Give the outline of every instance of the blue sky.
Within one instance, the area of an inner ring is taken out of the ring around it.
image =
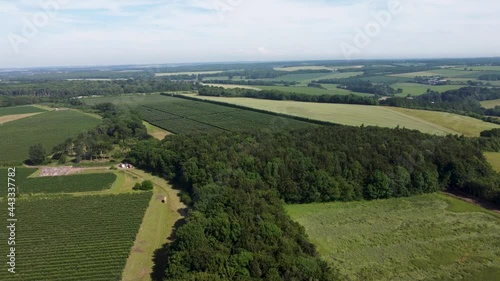
[[[0,67],[145,64],[201,62],[332,59],[467,57],[500,56],[500,38],[498,30],[500,26],[500,2],[493,0],[400,0],[401,11],[394,13],[388,8],[394,0],[345,1],[329,0],[181,0],[160,1],[156,0],[85,0],[0,0]],[[389,21],[379,23],[373,14],[391,14]],[[374,32],[360,45],[354,40],[361,38],[367,29]],[[46,12],[42,6],[57,7]],[[35,23],[35,30],[26,28]]]

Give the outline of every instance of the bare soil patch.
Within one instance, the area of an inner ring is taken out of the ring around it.
[[[0,119],[0,125],[2,125],[6,123],[22,119],[36,115],[43,113],[44,112],[41,112],[37,113],[20,114],[1,116]]]
[[[84,169],[82,168],[76,168],[68,166],[63,166],[65,167],[45,167],[40,170],[40,177],[47,177],[62,176],[80,173],[84,171]]]

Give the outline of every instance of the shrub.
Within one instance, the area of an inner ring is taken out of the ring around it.
[[[147,180],[142,183],[142,190],[149,191],[149,190],[153,190],[154,186],[153,182],[149,180]]]

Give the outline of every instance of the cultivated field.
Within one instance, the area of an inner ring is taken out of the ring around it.
[[[223,84],[204,84],[204,85],[216,87],[221,87],[227,89],[231,89],[240,88],[245,89],[258,90],[262,90],[258,88],[258,86],[239,85]]]
[[[135,94],[133,95],[129,95],[109,96],[101,97],[85,98],[80,100],[89,105],[94,105],[102,103],[112,103],[116,105],[137,106],[143,104],[153,104],[164,101],[164,96],[157,94]]]
[[[496,152],[485,152],[484,154],[488,161],[497,172],[500,172],[500,153]]]
[[[62,193],[70,193],[97,192],[107,190],[109,190],[117,179],[117,175],[113,173],[105,173],[97,171],[99,173],[92,173],[90,170],[89,173],[73,175],[46,177],[39,177],[39,171],[34,168],[22,168],[18,167],[16,170],[16,185],[18,189],[19,195],[47,194]],[[6,181],[7,168],[0,168],[0,181]],[[0,195],[1,196],[5,196],[5,190]],[[129,185],[130,189],[134,185]]]
[[[73,197],[69,196],[61,197],[57,196],[24,198],[18,198],[16,206],[16,213],[19,220],[16,226],[17,238],[19,242],[16,246],[16,268],[17,274],[15,279],[5,270],[0,271],[0,280],[45,280],[58,281],[84,280],[88,281],[99,280],[121,280],[121,273],[124,267],[152,194],[148,192],[116,195]],[[7,243],[1,243],[0,248],[1,253],[7,253]],[[7,241],[7,231],[1,231],[0,240]],[[6,217],[7,208],[3,208],[0,212],[2,217]],[[0,199],[0,203],[6,205],[6,199]]]
[[[11,163],[20,163],[28,159],[28,152],[30,146],[37,143],[41,143],[49,153],[53,147],[61,143],[68,138],[75,136],[83,131],[97,126],[99,120],[76,111],[54,111],[41,114],[1,125],[0,136],[0,156],[1,154],[0,164]]]
[[[500,216],[479,207],[442,194],[430,194],[417,197],[364,202],[294,205],[285,207],[291,217],[305,227],[307,233],[324,258],[340,269],[341,273],[347,276],[346,280],[448,280],[452,281],[463,280],[487,281],[496,280],[500,273]]]
[[[292,67],[279,67],[273,68],[277,71],[288,71],[293,72],[291,71],[308,70],[329,70],[333,71],[335,68],[323,66],[296,66]]]
[[[297,93],[311,95],[346,95],[353,94],[358,95],[371,96],[370,94],[354,93],[348,90],[336,88],[337,85],[327,85],[323,85],[326,89],[317,88],[313,87],[297,86],[254,86],[264,90],[276,90],[286,92]]]
[[[347,125],[359,126],[364,125],[387,127],[393,128],[398,126],[422,131],[422,132],[440,135],[455,134],[464,134],[468,136],[478,136],[481,131],[493,128],[500,128],[500,126],[490,123],[464,116],[446,113],[418,110],[405,109],[390,107],[337,104],[308,103],[304,102],[286,101],[276,101],[246,98],[201,97],[197,96],[201,99],[221,101],[225,102],[269,111],[283,113],[313,119]]]
[[[459,85],[446,85],[438,86],[426,85],[414,83],[397,83],[390,86],[395,89],[402,88],[404,93],[396,95],[404,97],[408,95],[409,94],[413,96],[418,96],[426,93],[427,89],[430,89],[434,91],[441,92],[445,92],[445,91],[458,89],[464,86]]]
[[[181,133],[211,132],[222,131],[238,131],[256,129],[278,129],[299,128],[303,127],[314,126],[314,124],[252,111],[225,106],[212,104],[200,101],[195,101],[172,97],[165,97],[165,102],[152,105],[145,105],[140,107],[139,110],[142,116],[147,122],[171,132],[180,134]]]
[[[484,74],[484,72],[478,71],[466,71],[462,69],[435,69],[435,70],[420,72],[414,72],[398,74],[389,75],[389,76],[409,78],[413,78],[417,76],[440,76],[448,78],[469,78],[473,79],[477,78],[483,74]]]
[[[495,108],[496,106],[500,106],[500,99],[495,100],[483,101],[482,100],[481,105],[485,108]]]
[[[44,112],[46,111],[42,109],[37,107],[31,106],[20,106],[18,107],[10,107],[0,108],[0,117],[4,116],[13,115],[24,114],[39,113]]]
[[[201,71],[197,72],[178,72],[160,73],[156,73],[155,76],[168,76],[185,75],[190,75],[207,74],[214,74],[221,73],[224,71]]]
[[[275,78],[261,79],[267,81],[274,81],[299,82],[303,84],[307,84],[314,80],[327,79],[333,79],[348,78],[356,76],[362,74],[362,72],[353,72],[339,73],[336,72],[332,73],[319,73],[297,74],[292,74],[281,76]]]
[[[403,108],[392,107],[387,109],[403,114],[412,118],[416,118],[448,129],[470,137],[475,137],[479,136],[482,131],[491,129],[500,128],[500,126],[492,123],[484,122],[480,120],[470,117],[448,113],[442,112],[407,109]]]
[[[26,114],[20,114],[10,115],[0,116],[0,125],[1,125],[18,120],[33,116],[40,114],[42,113],[28,113]]]

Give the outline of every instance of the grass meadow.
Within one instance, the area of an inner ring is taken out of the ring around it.
[[[500,273],[500,216],[483,208],[443,194],[429,194],[416,197],[363,202],[292,205],[286,206],[289,215],[296,221],[305,227],[306,232],[324,259],[336,267],[346,276],[345,280],[412,280],[487,281],[498,280]]]
[[[267,81],[276,81],[299,82],[303,84],[307,84],[314,80],[329,79],[333,79],[348,78],[363,74],[363,72],[347,72],[343,73],[333,72],[331,73],[319,73],[297,74],[290,74],[270,79],[261,79]]]
[[[449,130],[454,131],[469,137],[478,137],[482,131],[500,128],[500,125],[481,121],[481,120],[470,117],[450,113],[433,111],[417,110],[401,108],[392,107],[389,109],[413,118],[417,118],[420,120],[431,123]]]
[[[313,87],[297,86],[254,86],[262,90],[276,90],[286,92],[297,93],[311,95],[347,95],[351,94],[351,91],[343,89],[336,88],[337,85],[323,85],[326,89],[317,88]],[[371,96],[370,94],[366,94],[367,96]],[[356,94],[358,93],[353,93]],[[365,94],[360,94],[363,95]]]
[[[500,153],[498,152],[485,152],[484,154],[491,166],[498,172],[500,172]]]
[[[404,93],[396,95],[398,96],[405,97],[409,94],[413,96],[417,96],[425,94],[428,88],[429,89],[439,92],[445,92],[445,91],[458,89],[464,86],[459,85],[446,85],[438,86],[426,85],[414,83],[397,83],[390,86],[395,89],[402,88]]]
[[[53,147],[61,143],[70,137],[73,137],[85,130],[93,128],[99,123],[98,119],[89,116],[76,111],[65,110],[67,111],[56,111],[48,112],[23,119],[7,123],[0,126],[0,156],[1,154],[0,164],[7,164],[20,163],[28,159],[28,154],[30,146],[37,143],[41,143],[49,153]]]
[[[498,100],[494,100],[482,101],[481,104],[484,108],[495,108],[496,106],[500,106],[500,99],[496,99]]]

